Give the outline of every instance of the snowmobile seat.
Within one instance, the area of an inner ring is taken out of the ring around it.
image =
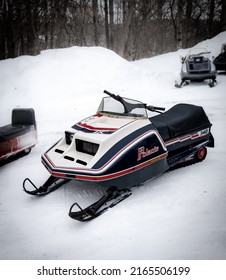
[[[32,109],[13,109],[12,114],[12,124],[7,125],[2,127],[0,127],[0,142],[3,142],[14,138],[24,134],[32,130],[36,129],[36,124],[34,110]]]
[[[36,123],[34,109],[30,108],[22,109],[24,108],[15,108],[17,109],[13,109],[12,114],[12,125],[16,126],[18,125],[22,125],[27,126],[34,125],[36,129]]]
[[[181,103],[174,106],[170,109],[164,113],[150,118],[150,120],[157,129],[162,137],[164,141],[187,133],[192,132],[199,129],[206,128],[212,126],[202,107],[194,105]]]

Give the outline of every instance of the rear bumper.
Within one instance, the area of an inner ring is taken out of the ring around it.
[[[205,73],[189,74],[191,73],[187,74],[183,74],[182,77],[182,81],[188,80],[193,81],[202,81],[208,79],[210,79],[215,80],[216,78],[216,74],[215,72],[213,73]]]

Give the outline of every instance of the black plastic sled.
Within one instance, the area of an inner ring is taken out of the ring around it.
[[[226,44],[223,44],[221,49],[221,53],[215,58],[213,62],[214,62],[215,66],[217,71],[221,72],[223,72],[221,71],[226,72]]]
[[[16,155],[21,154],[28,154],[31,150],[37,143],[37,135],[35,115],[34,109],[28,108],[30,109],[15,108],[12,112],[12,119],[11,124],[6,125],[0,128],[0,163],[3,163],[10,158],[16,157]]]
[[[202,82],[206,80],[208,80],[208,85],[213,88],[216,84],[216,74],[217,76],[216,68],[214,64],[211,60],[209,56],[210,52],[209,52],[205,49],[191,49],[185,57],[182,57],[181,61],[182,63],[180,76],[181,76],[181,83],[175,82],[175,86],[179,88],[180,88],[184,85],[188,85],[190,81],[191,82]]]

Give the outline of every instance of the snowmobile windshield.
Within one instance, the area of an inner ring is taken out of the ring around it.
[[[202,48],[193,48],[195,49],[191,49],[188,54],[187,56],[189,60],[190,59],[198,56],[202,56],[206,58],[210,58],[209,57],[210,52],[208,51],[206,50],[208,49]]]
[[[144,104],[142,102],[126,98],[122,98],[119,100],[109,97],[104,97],[102,100],[98,109],[98,113],[106,113],[114,115],[125,116],[141,118],[147,118],[147,111]]]

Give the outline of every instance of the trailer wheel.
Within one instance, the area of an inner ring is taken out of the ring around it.
[[[195,156],[197,160],[198,161],[202,161],[206,158],[207,152],[207,148],[205,147],[201,147],[203,148],[200,148],[197,152]]]

